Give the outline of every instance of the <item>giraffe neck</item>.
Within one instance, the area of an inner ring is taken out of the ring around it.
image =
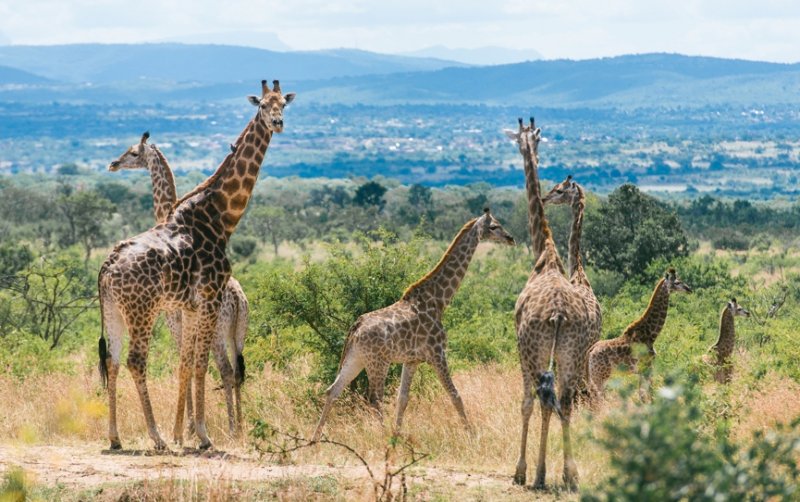
[[[647,308],[640,318],[629,325],[626,329],[624,335],[632,341],[644,343],[652,345],[663,328],[666,320],[669,304],[669,288],[664,278],[660,280],[655,288]]]
[[[177,197],[174,177],[171,169],[166,159],[161,151],[154,145],[149,145],[151,152],[147,160],[147,164],[151,179],[153,194],[153,202],[155,219],[157,223],[162,223],[166,221],[174,208]]]
[[[440,315],[449,304],[462,282],[479,241],[477,219],[473,219],[462,227],[436,266],[427,274],[407,289],[403,296],[404,300],[432,304]]]
[[[588,279],[585,274],[583,266],[580,248],[580,244],[582,232],[582,226],[585,204],[585,197],[582,188],[577,187],[578,192],[578,196],[572,205],[573,219],[573,223],[569,240],[569,275],[572,280],[588,285]]]
[[[563,265],[558,254],[549,226],[544,213],[544,207],[541,197],[538,174],[538,152],[528,142],[523,154],[528,204],[528,219],[531,242],[536,264],[534,270],[538,272],[547,267],[558,267],[563,273]]]
[[[259,174],[261,166],[272,137],[272,133],[263,121],[261,113],[257,114],[247,125],[234,144],[233,150],[218,167],[217,171],[200,185],[177,201],[176,212],[182,211],[202,212],[207,220],[217,222],[222,231],[221,237],[227,240],[234,231],[246,208]]]
[[[735,338],[735,326],[734,317],[727,305],[722,312],[720,320],[719,337],[716,346],[720,349],[727,349],[729,345],[731,349]]]

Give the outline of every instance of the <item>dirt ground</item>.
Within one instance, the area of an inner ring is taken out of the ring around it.
[[[311,498],[318,500],[372,499],[372,483],[366,469],[356,463],[347,466],[277,464],[245,452],[203,451],[188,448],[161,453],[149,450],[129,450],[115,451],[103,450],[99,444],[63,445],[53,446],[0,444],[0,473],[20,467],[34,485],[59,488],[45,496],[83,501],[86,497],[107,500],[137,500],[170,498],[159,485],[182,483],[194,487],[190,500],[200,491],[201,499],[228,499],[239,494],[229,488],[225,492],[201,493],[208,488],[197,488],[209,484],[278,486],[283,488],[252,497],[256,500],[262,496],[283,500],[297,500]],[[425,465],[409,468],[406,482],[411,500],[530,500],[531,492],[524,488],[513,486],[509,475],[461,472]],[[312,487],[296,488],[312,480],[331,479],[336,488],[319,491]],[[570,498],[567,494],[539,492],[536,498],[552,500]],[[379,477],[383,475],[382,465],[372,465],[373,472]],[[131,497],[131,487],[139,487],[138,495]],[[151,493],[140,489],[143,484],[150,487]]]

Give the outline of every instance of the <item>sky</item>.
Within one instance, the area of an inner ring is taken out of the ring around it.
[[[261,37],[265,44],[280,49],[310,50],[345,47],[388,53],[402,53],[437,45],[460,49],[491,46],[538,51],[545,59],[567,58],[580,59],[649,52],[665,52],[781,62],[800,62],[800,0],[465,0],[451,1],[413,0],[265,0],[259,1],[229,0],[0,0],[0,44],[125,43],[172,40],[233,42]]]

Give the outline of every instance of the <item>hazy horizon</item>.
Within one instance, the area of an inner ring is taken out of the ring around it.
[[[72,0],[56,3],[45,0],[32,0],[22,3],[0,0],[0,45],[49,45],[79,43],[199,42],[226,43],[278,50],[311,50],[349,48],[399,55],[441,45],[453,50],[491,47],[540,54],[545,59],[587,59],[656,52],[791,63],[800,61],[796,47],[800,44],[800,3],[781,0],[759,2],[756,6],[745,0],[694,0],[681,5],[661,0],[644,3],[631,0],[610,0],[602,5],[586,0],[536,3],[508,0],[491,5],[473,0],[447,5],[412,0],[376,4],[361,0],[303,0],[290,2],[269,1],[257,4],[242,0],[227,2],[224,7],[208,0],[178,0],[166,4],[152,0],[129,3],[112,0]]]

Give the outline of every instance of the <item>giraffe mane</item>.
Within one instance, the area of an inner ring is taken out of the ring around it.
[[[452,241],[436,266],[421,278],[409,286],[404,292],[402,298],[405,299],[417,288],[423,284],[435,274],[443,267],[446,260],[450,255],[455,245],[465,233],[472,229],[479,218],[473,218],[464,225]]]
[[[647,307],[640,317],[634,321],[629,324],[624,331],[623,334],[628,334],[632,330],[636,328],[643,320],[647,314],[653,306],[656,297],[664,283],[666,279],[662,277],[654,289],[650,299]]]
[[[258,114],[245,129],[241,133],[234,144],[236,148],[232,148],[233,151],[227,155],[214,173],[192,190],[176,201],[175,208],[185,201],[207,189],[217,181],[222,175],[230,164],[244,136],[254,128],[255,121],[258,117]]]

